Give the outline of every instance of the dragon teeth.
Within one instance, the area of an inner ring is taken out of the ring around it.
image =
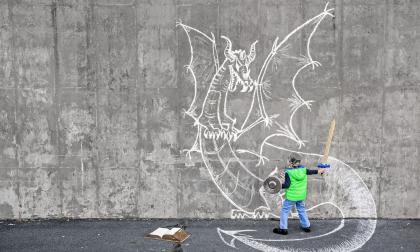
[[[231,141],[233,136],[233,134],[229,133],[228,136],[228,141]]]
[[[244,84],[241,91],[239,92],[247,92],[248,90],[248,86],[247,86]]]
[[[211,139],[215,139],[216,134],[214,133],[216,132],[210,132],[210,137]]]
[[[216,134],[216,138],[217,140],[222,136],[223,132],[222,133],[219,129],[218,132]]]
[[[230,141],[233,139],[235,142],[238,138],[238,134],[233,132],[228,131],[221,129],[217,129],[213,131],[205,130],[203,135],[206,139],[219,140],[223,140]]]

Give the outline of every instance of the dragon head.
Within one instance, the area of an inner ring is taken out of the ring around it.
[[[255,46],[258,41],[255,41],[251,46],[248,54],[246,54],[245,50],[232,50],[232,44],[229,38],[222,36],[223,39],[225,39],[227,44],[224,53],[228,66],[230,73],[230,80],[228,88],[229,91],[234,92],[239,84],[243,85],[242,86],[241,92],[251,92],[254,87],[254,83],[250,76],[250,65],[255,59],[256,53]]]

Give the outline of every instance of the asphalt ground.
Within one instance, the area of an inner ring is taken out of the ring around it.
[[[157,228],[182,223],[187,225],[186,230],[192,235],[180,246],[183,252],[207,251],[259,251],[237,240],[234,243],[237,248],[232,248],[224,243],[218,233],[218,228],[225,230],[256,230],[247,233],[271,238],[304,239],[295,244],[295,250],[299,251],[299,247],[317,250],[325,246],[325,240],[311,239],[305,240],[304,238],[326,232],[336,226],[341,220],[311,220],[312,233],[305,233],[300,230],[297,220],[289,220],[289,235],[283,236],[272,233],[272,229],[278,225],[278,220],[182,220],[167,219],[137,220],[129,219],[115,220],[104,220],[96,219],[92,220],[50,220],[28,221],[0,221],[0,252],[11,251],[112,251],[177,251],[172,242],[144,239],[145,234]],[[375,232],[369,241],[357,251],[420,251],[420,220],[378,220]],[[337,239],[347,236],[344,227],[342,232],[330,234],[328,239]],[[345,221],[345,228],[356,224],[358,220],[350,219]],[[229,237],[225,237],[226,242],[230,243]],[[273,251],[269,249],[265,251]]]

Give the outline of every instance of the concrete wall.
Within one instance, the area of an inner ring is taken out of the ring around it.
[[[37,218],[190,217],[229,217],[232,206],[217,189],[199,156],[194,154],[190,161],[181,150],[190,148],[194,141],[193,121],[182,114],[192,100],[193,86],[183,67],[190,60],[186,34],[174,23],[179,20],[208,34],[214,33],[219,43],[221,35],[228,35],[236,48],[248,48],[253,41],[258,40],[256,67],[262,63],[276,36],[282,37],[307,19],[322,11],[325,1],[265,0],[230,1],[216,0],[137,1],[111,0],[85,1],[9,0],[0,3],[0,218]],[[420,162],[420,1],[362,1],[338,0],[329,4],[335,8],[335,18],[323,22],[312,42],[314,57],[323,64],[313,75],[302,93],[315,102],[310,113],[297,114],[296,130],[308,143],[304,150],[321,154],[330,118],[337,118],[337,129],[330,154],[354,167],[373,194],[379,218],[419,218]],[[283,73],[271,80],[273,104],[269,105],[269,111],[276,111],[276,102],[281,102],[282,82],[286,77]],[[322,198],[322,187],[312,189],[310,200],[314,202]],[[302,33],[296,43],[302,42],[307,34]],[[263,139],[263,134],[253,134],[254,139]],[[238,107],[247,105],[239,100]]]

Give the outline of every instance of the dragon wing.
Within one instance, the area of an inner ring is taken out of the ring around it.
[[[219,67],[219,64],[215,38],[213,33],[209,36],[197,29],[184,24],[181,22],[177,22],[177,26],[180,26],[185,32],[187,36],[190,53],[190,59],[187,65],[185,66],[194,86],[194,96],[186,113],[194,119],[196,120],[199,114],[201,113],[204,100],[207,90],[214,75]]]
[[[304,147],[304,142],[296,133],[293,128],[293,117],[298,110],[303,107],[310,109],[310,105],[312,101],[304,99],[297,89],[296,83],[300,84],[300,79],[303,72],[321,65],[318,61],[314,60],[311,50],[311,41],[320,24],[328,16],[334,17],[332,13],[333,9],[328,9],[328,3],[322,12],[298,26],[288,34],[281,40],[277,36],[259,72],[256,82],[257,86],[256,95],[258,118],[254,120],[245,121],[242,128],[246,131],[250,130],[260,123],[264,122],[266,126],[276,125],[275,133],[268,136],[266,140],[275,136],[280,136],[297,143],[299,148]],[[276,107],[275,115],[270,116],[265,106],[264,102],[270,94],[268,88],[270,86],[269,81],[274,82],[270,85],[277,85],[277,80],[281,80],[287,84],[286,88],[281,88],[282,92],[290,96],[285,99],[288,105],[283,108]],[[248,115],[255,114],[250,110]],[[287,87],[292,92],[291,96]],[[284,76],[290,76],[290,78],[284,78]],[[282,124],[278,122],[287,122]],[[264,139],[263,146],[266,141]]]

